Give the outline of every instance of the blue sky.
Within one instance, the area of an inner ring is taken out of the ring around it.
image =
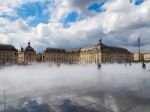
[[[56,0],[45,0],[45,1],[41,3],[40,1],[31,1],[25,2],[17,7],[15,8],[16,12],[16,15],[11,16],[11,15],[4,14],[0,15],[0,17],[6,18],[12,21],[19,19],[28,20],[29,20],[28,23],[31,27],[35,27],[39,24],[42,23],[47,24],[52,21],[50,20],[51,16],[51,13],[47,11],[49,4],[51,4]],[[70,26],[70,22],[71,23],[85,19],[84,15],[79,14],[77,11],[73,10],[72,10],[65,16],[59,22],[63,23],[63,26],[66,28]],[[100,3],[94,2],[88,5],[87,10],[90,12],[100,13],[105,11],[107,10],[103,8],[103,6],[107,1],[108,0],[104,0]],[[129,2],[134,3],[136,5],[140,5],[145,1],[143,0],[129,0]]]
[[[62,20],[64,27],[69,27],[69,23],[77,21],[78,17],[79,16],[77,12],[73,11],[74,12],[70,12],[67,16],[67,17],[63,19],[65,20]]]
[[[20,18],[25,20],[29,18],[29,17],[33,17],[33,21],[32,19],[29,23],[30,26],[35,26],[39,24],[39,23],[43,23],[47,24],[49,20],[50,14],[51,13],[47,13],[46,10],[48,6],[48,4],[51,2],[47,1],[43,3],[37,2],[31,2],[30,4],[30,2],[23,4],[17,8],[16,7],[17,14]]]
[[[88,6],[89,11],[102,12],[106,10],[102,8],[103,6],[106,2],[105,0],[104,2],[100,3],[92,3],[92,4]]]
[[[131,4],[132,2],[136,5],[140,5],[145,1],[143,0],[130,0]]]

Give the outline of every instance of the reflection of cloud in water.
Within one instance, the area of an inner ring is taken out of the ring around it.
[[[47,64],[37,64],[39,65],[27,66],[16,66],[8,67],[0,69],[0,80],[1,84],[0,85],[5,84],[5,85],[7,89],[7,93],[11,93],[20,92],[36,89],[45,89],[49,88],[50,92],[54,88],[59,88],[64,87],[72,89],[82,89],[86,88],[93,89],[93,87],[99,89],[111,89],[113,90],[117,88],[122,89],[138,89],[144,85],[148,84],[147,81],[150,77],[149,72],[147,71],[142,70],[141,65],[142,64],[132,64],[132,66],[121,64],[106,64],[102,65],[102,69],[100,70],[97,69],[96,65],[88,65],[84,66],[80,65],[62,65],[58,68],[55,66],[50,66]],[[147,64],[147,68],[149,68],[150,64]]]
[[[59,106],[62,111],[63,112],[98,112],[96,110],[92,109],[89,108],[85,106],[81,106],[78,104],[74,102],[73,102],[69,99],[64,99],[60,105]]]
[[[115,98],[111,95],[106,95],[104,103],[105,103],[106,107],[110,109],[111,110],[113,110],[113,112],[120,112],[118,105],[115,100]]]

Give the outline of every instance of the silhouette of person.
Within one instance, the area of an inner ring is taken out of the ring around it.
[[[57,67],[60,67],[60,63],[57,63]]]
[[[146,65],[143,61],[142,68],[145,69],[146,69]]]
[[[102,64],[98,63],[98,69],[101,69],[101,65]]]

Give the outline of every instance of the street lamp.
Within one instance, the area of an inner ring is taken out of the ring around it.
[[[101,54],[101,51],[102,39],[101,38],[99,39],[100,51],[99,51]],[[100,59],[100,53],[99,56],[99,64],[100,62],[101,57]]]
[[[102,68],[101,67],[101,62],[100,61],[101,59],[100,55],[101,51],[101,47],[100,46],[102,45],[102,39],[100,37],[99,42],[99,49],[100,47],[99,51],[99,58],[98,69]]]
[[[138,41],[139,53],[139,63],[141,60],[141,54],[140,51],[141,53],[140,48],[140,37],[138,37]]]
[[[102,39],[100,37],[99,42],[100,46],[102,43]]]

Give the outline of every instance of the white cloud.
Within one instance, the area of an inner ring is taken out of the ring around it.
[[[0,15],[7,14],[7,15],[14,14],[15,14],[14,10],[11,8],[9,8],[5,6],[0,6]]]
[[[71,8],[68,0],[52,0],[52,2],[53,3],[49,4],[48,11],[49,13],[50,11],[51,15],[50,21],[54,22],[58,22],[59,21],[66,16],[67,16],[67,15],[71,10]]]
[[[0,23],[4,25],[2,29],[0,25],[0,29],[1,33],[0,38],[0,43],[11,43],[15,45],[19,48],[22,44],[25,48],[26,43],[30,40],[32,45],[38,50],[42,50],[46,47],[82,47],[88,45],[96,44],[101,36],[106,44],[128,48],[129,50],[136,51],[137,35],[140,34],[142,43],[143,45],[142,50],[150,51],[149,46],[150,48],[150,37],[149,39],[150,31],[150,5],[149,7],[150,1],[148,0],[142,4],[137,6],[131,4],[126,0],[110,0],[103,6],[106,10],[106,12],[99,13],[95,14],[91,14],[91,12],[88,12],[86,8],[93,0],[82,1],[78,0],[77,1],[73,0],[72,1],[68,0],[56,0],[53,5],[50,5],[48,10],[51,14],[51,18],[50,23],[46,24],[40,24],[35,27],[31,27],[26,23],[29,21],[24,21],[20,19],[13,22],[7,20],[0,17]],[[62,23],[59,23],[59,20],[63,19],[69,13],[74,10],[77,10],[78,12],[86,17],[84,20],[75,22],[71,24],[70,28],[64,28]],[[97,0],[93,2],[98,2]]]
[[[0,25],[3,25],[8,24],[9,20],[2,18],[0,18]]]
[[[83,15],[84,16],[88,17],[89,16],[95,15],[94,13],[90,12],[89,13],[88,7],[90,4],[95,3],[101,3],[105,1],[106,0],[83,0],[85,1],[77,0],[51,0],[53,1],[49,6],[48,10],[51,14],[51,16],[50,21],[53,22],[58,22],[66,17],[69,13],[73,11],[77,11],[78,13]]]

